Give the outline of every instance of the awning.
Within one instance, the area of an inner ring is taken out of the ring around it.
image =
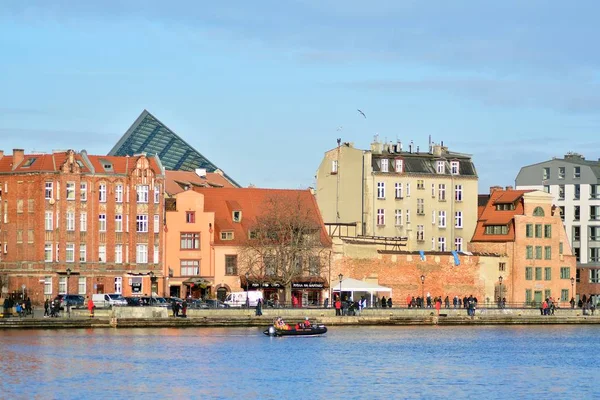
[[[371,300],[371,304],[373,304],[373,294],[381,292],[389,292],[390,298],[392,294],[392,289],[387,287],[381,286],[377,284],[372,283],[351,278],[344,278],[342,281],[332,286],[333,292],[351,292],[351,297],[354,298],[354,292],[362,293],[366,293],[370,294]]]
[[[242,288],[248,287],[253,289],[264,288],[284,289],[284,284],[276,277],[254,277],[250,276],[247,281],[244,275],[240,275],[240,284]],[[304,277],[299,277],[294,279],[291,284],[292,289],[321,289],[328,288],[329,284],[325,278],[318,276],[308,276]]]
[[[204,278],[198,277],[200,278],[190,278],[183,281],[182,284],[186,285],[187,286],[196,286],[202,288],[206,288],[212,285],[212,282]]]

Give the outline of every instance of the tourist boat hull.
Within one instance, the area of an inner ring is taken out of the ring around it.
[[[323,325],[316,325],[309,328],[303,328],[297,329],[293,328],[289,330],[285,330],[277,329],[272,325],[262,333],[268,336],[312,336],[319,335],[323,334],[327,332],[327,328]]]

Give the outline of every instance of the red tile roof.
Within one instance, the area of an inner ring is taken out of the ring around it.
[[[279,201],[300,202],[300,206],[308,213],[309,218],[313,218],[315,223],[320,226],[321,234],[320,233],[321,243],[325,246],[331,245],[331,241],[327,233],[314,195],[308,190],[294,190],[247,188],[223,188],[195,187],[195,191],[204,195],[204,211],[215,212],[215,235],[214,242],[218,245],[242,245],[248,237],[249,231],[256,220],[264,211],[264,206],[268,200],[274,197]],[[221,240],[221,231],[234,231],[234,240]],[[241,223],[233,222],[233,211],[242,211]]]
[[[483,209],[479,214],[478,220],[472,240],[474,242],[507,242],[515,240],[514,223],[514,215],[523,215],[524,209],[522,197],[524,193],[530,192],[532,190],[494,190],[491,194],[489,200]],[[508,225],[508,233],[495,235],[485,234],[485,227],[495,225]],[[515,210],[496,210],[496,204],[508,204],[506,203],[515,204]]]
[[[205,177],[199,176],[196,172],[190,171],[175,171],[167,170],[165,173],[165,190],[168,195],[174,195],[183,191],[184,191],[186,186],[191,188],[195,186],[202,187],[228,187],[232,188],[235,187],[229,180],[219,173],[206,173]]]

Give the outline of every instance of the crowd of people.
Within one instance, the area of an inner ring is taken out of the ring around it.
[[[5,298],[3,305],[3,316],[9,316],[10,311],[14,306],[16,314],[20,317],[23,317],[27,315],[33,315],[33,310],[31,301],[29,297],[27,297],[24,299],[19,299],[13,296],[8,296],[10,297]]]

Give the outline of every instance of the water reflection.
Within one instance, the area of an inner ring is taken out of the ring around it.
[[[268,338],[257,328],[119,329],[12,331],[0,331],[0,398],[110,398],[114,397],[155,398],[228,398],[236,399],[308,397],[313,398],[422,398],[426,397],[461,398],[477,396],[483,398],[502,398],[549,393],[552,398],[595,397],[599,392],[589,374],[597,367],[595,335],[598,329],[593,326],[545,326],[541,327],[355,327],[333,328],[322,337]]]

